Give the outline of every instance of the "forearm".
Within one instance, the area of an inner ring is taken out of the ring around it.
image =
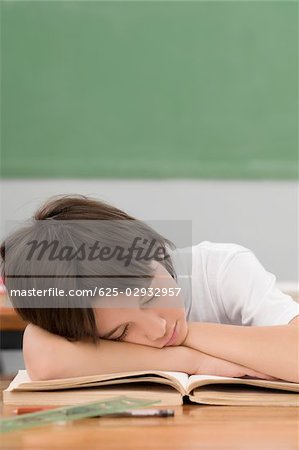
[[[27,369],[31,378],[37,379],[62,378],[128,371],[147,370],[181,371],[191,374],[196,372],[197,366],[196,358],[199,352],[186,347],[169,347],[161,349],[142,345],[102,340],[96,345],[90,342],[70,342],[61,337],[53,335],[36,327],[30,326],[32,328],[26,329],[24,340],[24,356]]]
[[[294,382],[299,382],[298,359],[299,361],[298,340],[298,327],[285,325],[286,326],[249,327],[208,323],[190,323],[188,335],[183,345],[196,349],[222,359],[236,363],[275,377]]]
[[[184,371],[182,372],[194,373],[193,362],[192,356],[189,352],[191,349],[184,347],[172,347],[161,349],[134,344],[117,342],[106,340],[102,340],[97,344],[80,342],[72,343],[68,343],[60,354],[61,362],[58,375],[62,377],[75,376],[79,376],[141,370]],[[194,349],[193,353],[198,353]]]

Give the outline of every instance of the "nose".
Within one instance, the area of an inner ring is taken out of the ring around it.
[[[144,317],[144,322],[143,326],[144,334],[148,340],[152,342],[158,340],[162,338],[166,335],[167,331],[167,323],[165,319],[161,317],[154,314],[150,314],[149,310],[147,313]]]

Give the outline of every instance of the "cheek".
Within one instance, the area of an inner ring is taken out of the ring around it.
[[[174,308],[171,307],[167,308],[163,308],[163,310],[161,310],[161,315],[170,323],[175,320],[179,320],[183,322],[187,321],[186,320],[186,317],[184,308]]]

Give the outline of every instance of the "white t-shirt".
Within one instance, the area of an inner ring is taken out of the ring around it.
[[[175,249],[171,254],[173,264],[177,274],[177,285],[182,288],[181,293],[184,299],[187,318],[188,322],[209,322],[238,325],[257,326],[279,325],[286,324],[299,314],[299,305],[289,296],[281,292],[276,286],[276,277],[266,270],[250,250],[237,244],[225,243],[214,243],[205,241],[194,246],[181,249]]]

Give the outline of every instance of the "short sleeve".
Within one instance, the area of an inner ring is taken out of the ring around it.
[[[276,285],[276,277],[265,269],[252,252],[250,250],[237,253],[231,257],[223,267],[219,274],[218,287],[218,293],[229,323],[251,326],[257,326],[280,325],[289,323],[293,318],[299,315],[299,305],[289,296],[281,292]]]

